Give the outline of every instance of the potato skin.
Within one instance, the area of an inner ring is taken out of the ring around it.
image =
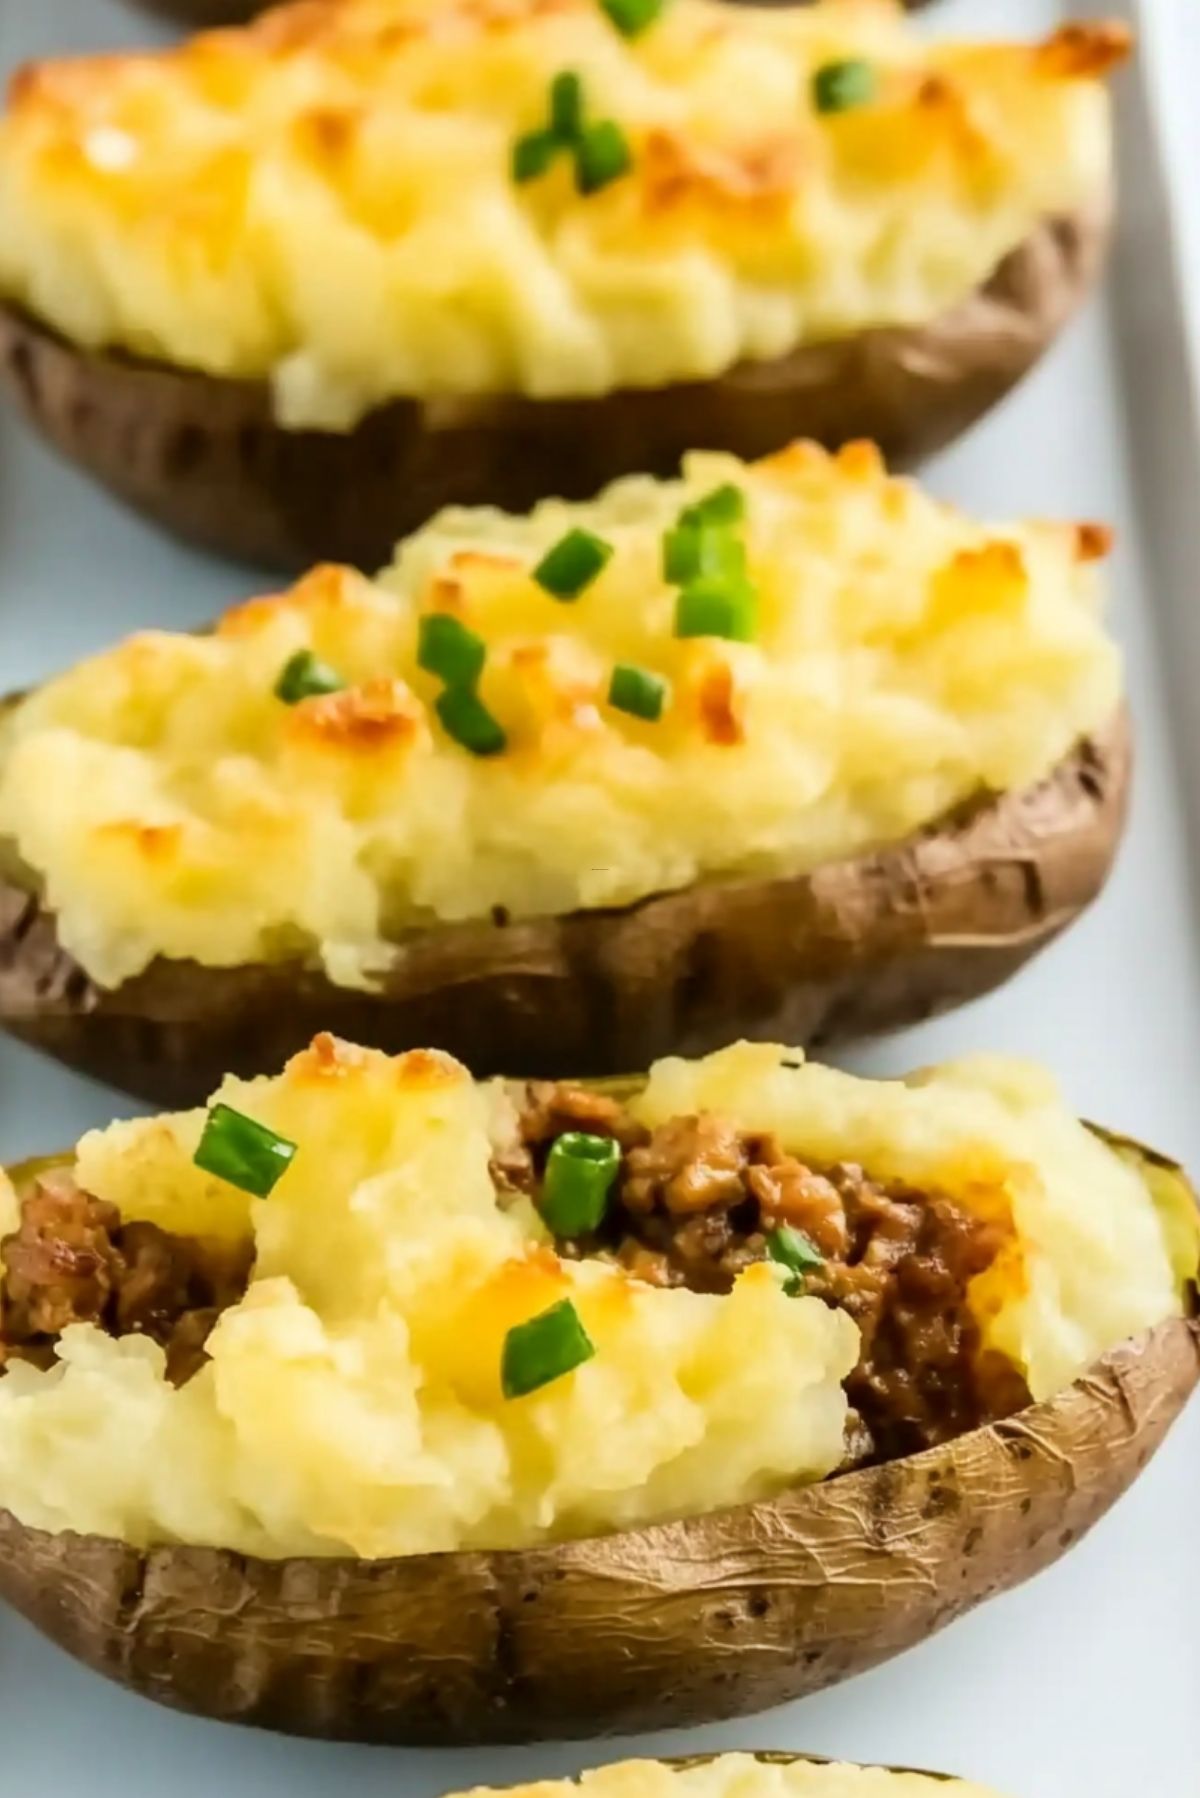
[[[0,879],[0,1026],[70,1065],[168,1108],[205,1102],[227,1072],[249,1074],[279,1066],[321,1030],[390,1051],[431,1044],[453,1052],[478,1074],[612,1076],[669,1054],[700,1055],[740,1035],[813,1047],[898,1027],[982,994],[1006,979],[1077,916],[1103,887],[1120,839],[1133,756],[1124,713],[1033,788],[984,799],[898,845],[803,876],[703,884],[612,911],[578,912],[564,917],[445,926],[410,935],[373,993],[335,986],[318,970],[293,962],[220,969],[161,959],[114,991],[98,988],[58,941],[54,917],[17,878]]]
[[[191,30],[245,24],[272,4],[277,4],[280,0],[131,0],[143,10]]]
[[[577,399],[537,400],[516,395],[395,401],[370,413],[349,433],[282,430],[274,421],[266,383],[214,378],[121,355],[80,350],[14,306],[0,306],[0,383],[52,445],[133,507],[180,537],[250,563],[291,571],[325,560],[348,562],[372,571],[388,561],[395,543],[446,504],[494,504],[521,513],[549,493],[582,500],[624,473],[672,475],[688,449],[723,449],[750,461],[802,436],[833,446],[858,438],[874,439],[892,463],[912,463],[955,437],[1005,394],[1033,364],[1084,297],[1101,263],[1107,238],[1108,206],[1046,222],[1002,262],[984,287],[926,326],[875,331],[802,349],[774,362],[746,363],[711,381]]]
[[[141,1550],[107,1539],[32,1531],[0,1511],[0,1594],[61,1647],[139,1694],[187,1711],[300,1735],[399,1744],[470,1744],[581,1737],[689,1725],[746,1714],[805,1695],[885,1660],[1051,1563],[1095,1523],[1146,1464],[1200,1377],[1200,1334],[1194,1321],[1178,1317],[1119,1346],[1057,1397],[941,1448],[725,1512],[618,1535],[521,1551],[427,1555],[395,1560],[262,1560],[196,1547]]]

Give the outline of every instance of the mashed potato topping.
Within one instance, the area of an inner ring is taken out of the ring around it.
[[[342,569],[319,568],[290,592],[238,607],[208,636],[145,632],[50,682],[0,720],[0,832],[57,915],[60,940],[98,982],[115,986],[161,955],[225,967],[299,954],[345,985],[369,983],[405,932],[440,921],[617,906],[710,877],[801,871],[902,839],[980,789],[1007,791],[1033,783],[1116,711],[1120,657],[1100,618],[1097,564],[1108,543],[1100,527],[1035,524],[986,529],[884,472],[874,451],[854,444],[834,457],[803,443],[750,467],[726,456],[694,455],[681,482],[623,479],[589,506],[546,501],[529,517],[449,510],[401,547],[394,566],[374,582]],[[662,573],[663,537],[684,507],[725,482],[745,494],[744,542],[757,603],[753,641],[674,636],[677,595]],[[504,753],[479,758],[448,737],[434,709],[441,683],[416,665],[419,621],[433,612],[459,620],[487,646],[479,695],[508,735]],[[601,536],[614,552],[598,578],[571,604],[554,599],[530,574],[544,552],[578,526]],[[669,698],[657,723],[616,710],[606,700],[614,664],[631,664],[669,682]],[[274,695],[281,669],[301,650],[311,650],[346,686],[289,707]]]
[[[670,1766],[661,1762],[629,1761],[586,1772],[576,1781],[546,1781],[500,1792],[479,1787],[461,1798],[992,1798],[978,1785],[914,1772],[894,1772],[883,1768],[801,1761],[778,1763],[735,1752],[690,1765]]]
[[[730,9],[707,0],[670,0],[657,22],[632,40],[621,36],[596,0],[300,0],[241,30],[207,34],[173,50],[35,64],[16,74],[0,136],[0,288],[80,344],[114,346],[216,375],[269,378],[282,423],[345,428],[390,396],[506,392],[585,395],[718,375],[743,358],[762,359],[875,326],[925,322],[962,299],[1044,218],[1100,204],[1108,188],[1109,115],[1102,77],[1128,48],[1123,27],[1068,26],[1043,45],[926,43],[887,0],[829,0],[810,9]],[[629,170],[595,192],[579,193],[567,155],[530,180],[513,180],[514,144],[546,123],[551,80],[566,70],[582,76],[587,119],[615,123],[629,147]],[[813,96],[816,71],[851,58],[870,64],[870,97],[842,111],[820,111]]]
[[[858,1330],[845,1313],[785,1290],[784,1269],[758,1261],[723,1295],[651,1287],[607,1262],[559,1260],[531,1206],[496,1194],[488,1163],[510,1122],[511,1099],[502,1084],[475,1085],[460,1065],[427,1051],[387,1057],[321,1037],[277,1078],[226,1082],[220,1097],[299,1146],[271,1197],[256,1202],[193,1166],[202,1113],[118,1124],[79,1143],[74,1170],[79,1185],[129,1218],[230,1239],[252,1230],[258,1257],[247,1296],[220,1315],[203,1369],[178,1390],[165,1380],[163,1351],[148,1339],[75,1323],[59,1338],[59,1362],[46,1372],[14,1360],[0,1384],[0,1501],[30,1525],[98,1532],[139,1543],[168,1540],[221,1544],[250,1552],[381,1555],[470,1546],[518,1545],[706,1511],[827,1475],[841,1460],[847,1406],[841,1384],[857,1360]],[[1017,1242],[972,1294],[988,1342],[1019,1358],[1036,1397],[1049,1394],[1124,1336],[1181,1311],[1184,1282],[1196,1272],[1196,1220],[1181,1230],[1177,1197],[1155,1196],[1135,1169],[1070,1118],[1048,1078],[1018,1063],[976,1060],[889,1084],[833,1073],[771,1046],[741,1044],[696,1063],[659,1063],[635,1107],[647,1123],[702,1105],[808,1155],[935,1182],[967,1207],[1010,1207]],[[597,1349],[594,1358],[522,1400],[504,1399],[498,1374],[506,1332],[567,1296],[573,1300]],[[6,1187],[7,1224],[15,1223],[16,1194]]]

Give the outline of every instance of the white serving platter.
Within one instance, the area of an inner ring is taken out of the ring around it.
[[[1139,773],[1128,842],[1107,895],[1079,927],[1008,989],[966,1011],[847,1058],[880,1073],[983,1047],[1033,1054],[1057,1070],[1075,1107],[1200,1165],[1200,948],[1195,885],[1200,834],[1200,602],[1200,420],[1187,343],[1200,339],[1200,223],[1172,219],[1171,189],[1185,189],[1200,145],[1194,102],[1200,75],[1199,0],[1125,0],[1142,30],[1146,53],[1122,85],[1123,220],[1109,290],[1013,399],[930,471],[936,488],[982,514],[1051,513],[1111,520],[1120,531],[1113,586],[1139,735]],[[6,1785],[56,1798],[283,1794],[319,1798],[340,1787],[367,1798],[431,1798],[457,1787],[563,1773],[626,1753],[760,1746],[960,1770],[1019,1798],[1143,1798],[1199,1792],[1195,1721],[1200,1679],[1200,1554],[1196,1551],[1200,1450],[1200,1404],[1192,1409],[1137,1487],[1076,1551],[1029,1586],[992,1603],[899,1660],[830,1692],[749,1720],[651,1739],[500,1750],[397,1751],[289,1741],[169,1714],[86,1673],[15,1617],[0,1612],[0,1726]],[[51,458],[7,417],[0,417],[0,692],[23,684],[136,626],[195,624],[257,584],[245,571],[176,548]],[[0,1162],[74,1140],[83,1129],[133,1109],[129,1101],[0,1042]],[[30,56],[147,42],[164,35],[113,0],[0,0],[0,75]],[[929,27],[1035,35],[1064,16],[1058,0],[943,0]]]

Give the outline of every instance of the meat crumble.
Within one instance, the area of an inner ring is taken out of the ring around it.
[[[676,1117],[648,1131],[613,1098],[565,1084],[531,1083],[519,1096],[519,1137],[492,1165],[499,1184],[537,1197],[547,1156],[556,1138],[569,1130],[612,1137],[623,1153],[603,1225],[594,1235],[557,1244],[566,1256],[606,1256],[648,1283],[714,1293],[728,1292],[739,1272],[768,1255],[768,1237],[782,1225],[802,1232],[821,1262],[800,1274],[796,1289],[848,1312],[861,1332],[860,1360],[845,1385],[851,1406],[847,1466],[889,1460],[919,1451],[1021,1409],[1031,1401],[1024,1377],[1006,1358],[984,1348],[967,1296],[969,1284],[991,1266],[1011,1238],[1011,1224],[974,1215],[946,1195],[872,1178],[856,1163],[816,1167],[787,1152],[774,1136],[744,1132],[714,1114]]]
[[[95,1323],[112,1335],[145,1334],[166,1349],[168,1376],[175,1385],[186,1383],[205,1361],[205,1343],[222,1310],[239,1300],[246,1290],[253,1257],[250,1241],[234,1245],[173,1234],[148,1221],[123,1222],[117,1209],[82,1190],[65,1169],[40,1177],[22,1197],[19,1228],[0,1243],[0,1360],[23,1359],[44,1367],[52,1365],[57,1337],[72,1323]]]

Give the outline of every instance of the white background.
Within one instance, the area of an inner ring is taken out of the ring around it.
[[[1017,396],[930,471],[937,489],[982,513],[1050,512],[1116,522],[1115,619],[1126,647],[1140,746],[1137,792],[1127,845],[1108,894],[1080,926],[1007,990],[964,1013],[858,1054],[855,1065],[882,1073],[981,1045],[1036,1055],[1058,1071],[1076,1108],[1200,1165],[1200,958],[1188,831],[1200,746],[1194,679],[1200,627],[1200,463],[1172,257],[1146,120],[1170,145],[1176,198],[1200,163],[1200,0],[1144,0],[1141,74],[1124,78],[1125,222],[1111,289]],[[175,1716],[108,1686],[47,1645],[17,1618],[0,1614],[0,1725],[5,1783],[56,1797],[85,1787],[93,1798],[268,1793],[317,1798],[351,1782],[362,1797],[428,1798],[461,1785],[547,1775],[631,1751],[754,1746],[794,1748],[966,1772],[1018,1798],[1120,1798],[1200,1792],[1195,1722],[1200,1681],[1200,1405],[1190,1412],[1134,1491],[1080,1548],[1033,1584],[988,1606],[897,1662],[833,1691],[755,1719],[650,1741],[474,1751],[405,1752],[294,1742]],[[191,625],[256,588],[255,576],[173,547],[54,461],[8,419],[0,419],[0,692],[22,684],[138,625]],[[73,1141],[83,1129],[132,1108],[131,1102],[0,1043],[0,1161]],[[0,72],[28,56],[149,40],[156,30],[112,0],[0,0]],[[937,25],[1032,35],[1061,16],[1055,0],[944,0]],[[1196,329],[1200,336],[1200,206],[1178,226],[1183,262],[1195,257]]]

